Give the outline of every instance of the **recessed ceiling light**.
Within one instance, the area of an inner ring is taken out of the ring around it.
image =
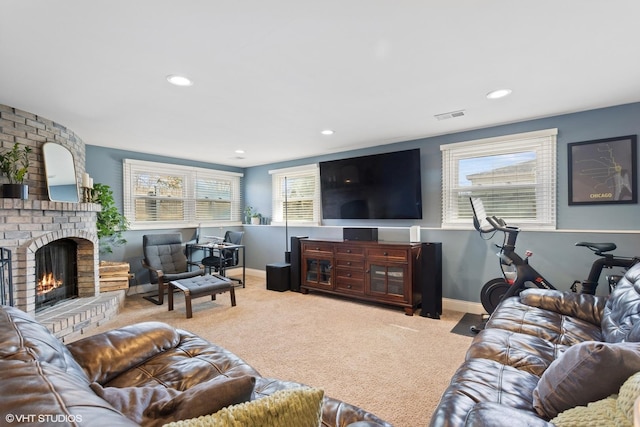
[[[497,99],[505,97],[511,94],[513,90],[507,89],[499,89],[488,93],[486,96],[489,99]]]
[[[321,133],[323,135],[333,135],[335,132],[334,131],[329,129],[324,129],[326,130],[322,130]]]
[[[172,84],[178,86],[189,86],[193,85],[193,81],[191,80],[187,77],[180,75],[169,75],[168,77],[167,75],[167,80]]]
[[[245,151],[241,149],[239,149],[235,150],[235,153],[238,154],[244,154],[245,152]]]

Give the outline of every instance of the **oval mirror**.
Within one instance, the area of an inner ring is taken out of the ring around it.
[[[72,154],[67,148],[55,143],[45,143],[43,146],[43,153],[48,192],[50,201],[71,202],[77,203],[79,200],[75,168]]]

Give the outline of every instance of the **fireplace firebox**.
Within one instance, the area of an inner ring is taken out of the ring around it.
[[[36,311],[52,306],[61,301],[77,297],[78,295],[77,276],[77,244],[74,240],[68,239],[60,239],[47,244],[36,251],[35,256],[36,286],[36,292],[35,299]]]

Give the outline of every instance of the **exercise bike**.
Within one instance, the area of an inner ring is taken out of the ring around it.
[[[485,283],[481,291],[481,302],[487,313],[491,315],[500,302],[504,299],[518,294],[526,288],[535,287],[543,289],[556,289],[553,285],[531,266],[528,261],[533,252],[526,250],[524,259],[515,252],[516,241],[520,228],[512,226],[508,226],[503,219],[486,215],[481,199],[470,197],[474,227],[482,234],[500,231],[504,232],[504,241],[502,245],[495,245],[500,249],[498,253],[500,267],[504,277],[492,279]],[[582,284],[581,293],[594,294],[603,268],[622,267],[626,269],[640,260],[635,257],[619,257],[606,253],[616,249],[616,245],[612,243],[577,242],[576,246],[587,247],[600,257],[594,261],[587,279]],[[471,326],[472,332],[478,332],[481,328]],[[610,291],[612,288],[612,279],[609,279]],[[577,288],[577,282],[573,283],[572,288]]]

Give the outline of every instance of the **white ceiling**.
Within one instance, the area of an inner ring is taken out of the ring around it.
[[[0,9],[0,102],[53,120],[71,129],[87,144],[243,167],[367,147],[548,116],[640,101],[639,0],[539,0],[535,1],[493,0],[180,0],[3,0]],[[184,73],[196,82],[184,89],[167,84],[167,74]],[[492,101],[485,98],[486,93],[497,88],[512,88],[512,96]],[[464,117],[438,121],[433,115],[465,109]],[[319,133],[327,127],[337,132],[329,138]],[[240,160],[235,149],[247,151]]]

